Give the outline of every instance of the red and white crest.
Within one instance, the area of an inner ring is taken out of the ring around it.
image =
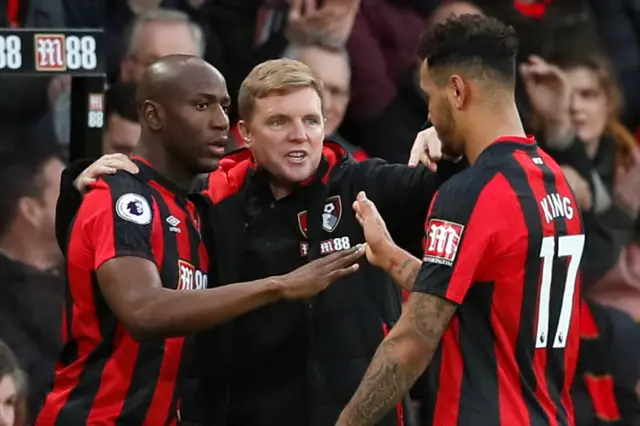
[[[430,219],[425,230],[426,236],[424,248],[424,256],[423,260],[427,262],[436,263],[452,266],[459,247],[464,227],[463,225],[447,221],[435,219]]]
[[[326,232],[331,233],[336,229],[341,219],[342,211],[342,205],[340,196],[333,196],[328,198],[327,199],[325,205],[323,206],[322,219],[322,229]],[[300,230],[304,237],[308,237],[307,233],[308,231],[308,215],[306,210],[298,213],[298,222]]]

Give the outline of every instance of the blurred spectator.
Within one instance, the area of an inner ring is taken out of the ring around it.
[[[23,373],[20,369],[13,353],[9,347],[0,339],[0,426],[26,426],[26,407],[27,381]]]
[[[602,306],[592,302],[582,301],[580,317],[581,331],[580,352],[572,394],[575,412],[575,426],[624,425],[634,426],[640,424],[640,359],[640,325],[634,323],[629,316],[614,309]]]
[[[69,77],[59,76],[51,78],[43,77],[39,78],[3,75],[0,80],[0,126],[3,135],[1,145],[9,145],[18,141],[26,131],[31,130],[45,115],[56,101],[63,89],[68,86]],[[8,0],[1,0],[0,5],[0,27],[50,28],[63,28],[66,23],[64,10],[61,0],[23,0],[18,2],[18,6],[15,10],[10,10]],[[53,131],[53,123],[49,120],[43,133],[49,136]]]
[[[0,336],[15,352],[22,367],[30,377],[29,410],[30,416],[34,419],[53,376],[53,366],[61,348],[61,329],[62,307],[64,300],[64,280],[61,269],[62,256],[56,242],[54,227],[55,206],[59,192],[60,176],[64,166],[53,144],[41,144],[37,146],[23,147],[18,151],[0,156],[0,180],[3,186],[3,195],[0,200]]]
[[[592,46],[603,45],[609,58],[613,61],[614,68],[629,101],[624,116],[626,124],[634,128],[639,123],[640,107],[640,87],[636,84],[640,76],[640,35],[634,27],[633,15],[629,12],[635,7],[633,1],[587,0],[477,0],[473,1],[488,14],[496,17],[514,26],[520,41],[520,61],[525,61],[529,55],[538,55],[547,59],[552,52],[564,50],[572,46]]]
[[[106,93],[105,111],[106,123],[103,136],[102,149],[102,154],[109,154],[118,152],[130,155],[137,144],[141,132],[141,128],[138,119],[138,113],[135,96],[136,94],[136,85],[128,83],[117,82],[109,87]]]
[[[162,57],[172,54],[187,54],[202,57],[205,49],[205,42],[202,30],[199,26],[191,21],[186,13],[176,10],[158,8],[149,10],[137,15],[135,19],[130,25],[125,33],[126,46],[124,46],[124,55],[120,62],[120,81],[136,83],[149,65]]]
[[[354,83],[352,89],[354,98],[341,131],[348,140],[361,147],[372,157],[380,157],[391,162],[406,163],[415,135],[423,125],[428,115],[428,106],[423,93],[419,86],[419,65],[414,56],[419,34],[425,26],[424,18],[408,9],[397,8],[388,1],[363,2],[363,9],[357,17],[348,45],[353,58]],[[432,19],[441,20],[453,15],[465,13],[480,13],[478,8],[463,2],[451,2],[436,9]]]
[[[640,207],[640,152],[633,136],[619,121],[622,102],[622,96],[609,63],[602,53],[580,49],[558,52],[551,57],[559,77],[567,83],[569,91],[566,104],[562,100],[557,102],[555,114],[561,116],[569,112],[571,128],[583,142],[589,163],[592,184],[588,188],[572,170],[566,168],[569,182],[582,202],[588,201],[588,205],[583,204],[586,232],[588,236],[585,250],[584,275],[587,286],[597,281],[618,262],[628,257],[620,255],[630,242]],[[601,293],[595,300],[624,309],[623,305],[635,304],[640,303],[640,280],[625,283],[623,289],[630,285],[630,293],[623,297],[618,296],[606,302]],[[620,281],[620,276],[608,278],[590,291],[605,292],[611,283]],[[634,316],[640,317],[640,312],[636,309]],[[585,191],[591,192],[585,198]]]

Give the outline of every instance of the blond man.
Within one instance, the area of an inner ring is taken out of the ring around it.
[[[238,107],[241,120],[238,126],[247,147],[225,156],[216,172],[209,173],[206,187],[196,199],[205,220],[203,232],[213,264],[208,276],[219,286],[292,270],[309,262],[364,242],[362,231],[351,209],[359,191],[365,191],[377,204],[392,234],[403,247],[419,253],[423,224],[431,198],[445,178],[444,173],[436,174],[421,166],[392,165],[376,159],[357,163],[337,144],[324,141],[323,82],[305,65],[294,60],[282,59],[261,63],[247,76],[239,92]],[[304,302],[273,303],[197,337],[192,370],[199,379],[194,393],[183,389],[183,417],[196,423],[253,426],[289,425],[332,426],[362,378],[376,347],[399,317],[401,308],[401,293],[384,273],[368,264],[363,264],[357,273]],[[80,186],[113,168],[131,167],[123,158],[111,156],[100,160],[86,170],[76,182]],[[403,400],[379,425],[397,425],[409,418],[407,400]],[[64,227],[64,214],[60,215],[59,222]]]

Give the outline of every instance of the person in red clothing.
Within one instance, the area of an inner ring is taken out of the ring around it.
[[[576,202],[560,167],[525,134],[514,97],[516,40],[513,30],[496,20],[475,15],[463,15],[437,25],[421,39],[419,54],[422,59],[421,86],[429,98],[430,118],[443,145],[443,151],[454,157],[464,154],[472,167],[445,182],[432,201],[425,226],[423,262],[395,246],[373,204],[362,192],[353,206],[366,235],[368,261],[386,271],[403,288],[414,285],[399,322],[382,342],[352,400],[341,413],[337,426],[374,425],[409,389],[426,367],[428,388],[424,423],[442,426],[570,426],[575,424],[570,391],[576,369],[580,336],[580,265],[585,239],[581,217]]]
[[[123,172],[103,177],[92,184],[75,217],[66,247],[68,281],[66,310],[64,318],[64,347],[55,370],[54,384],[36,421],[36,426],[137,425],[174,425],[179,417],[177,383],[182,375],[187,334],[212,327],[273,302],[311,297],[339,278],[358,270],[356,261],[364,253],[357,246],[309,263],[287,274],[213,288],[208,279],[217,272],[202,241],[199,215],[186,193],[197,174],[214,171],[224,152],[229,125],[226,110],[230,102],[224,78],[213,66],[194,56],[172,54],[156,62],[147,70],[137,90],[142,130],[133,160],[140,171],[135,175]]]

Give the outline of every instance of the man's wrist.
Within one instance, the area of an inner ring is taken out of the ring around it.
[[[381,268],[382,269],[389,274],[393,271],[392,270],[405,261],[407,257],[407,252],[402,249],[393,243],[386,243],[384,247],[377,251],[384,260],[384,262]]]

